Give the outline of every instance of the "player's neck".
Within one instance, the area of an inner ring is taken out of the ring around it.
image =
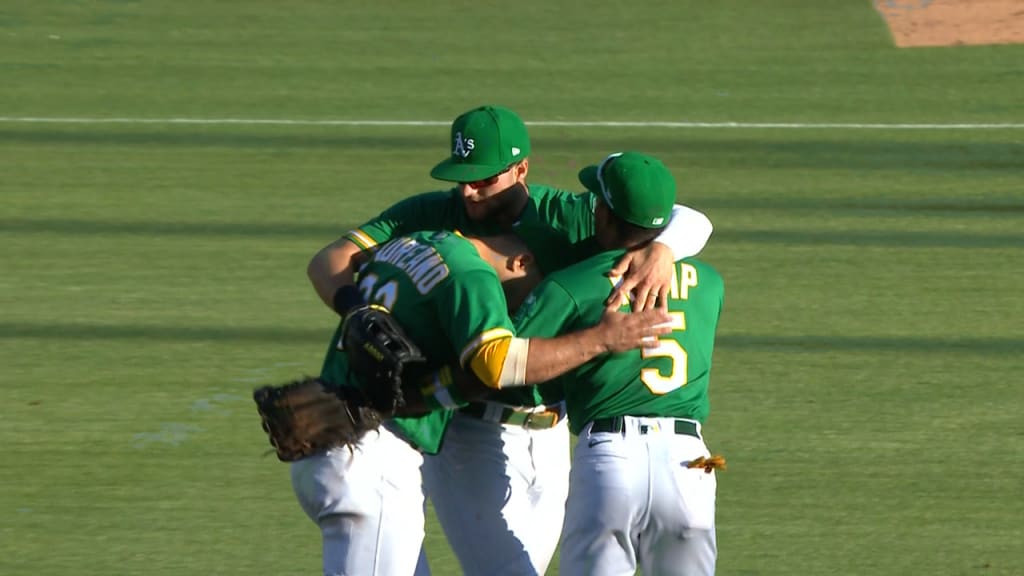
[[[518,222],[529,200],[529,193],[527,185],[523,182],[517,182],[501,193],[502,195],[502,207],[496,218],[498,224],[504,230],[511,230],[514,225]]]

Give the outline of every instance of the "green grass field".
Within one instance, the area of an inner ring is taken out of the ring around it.
[[[0,575],[312,574],[319,570],[319,534],[294,501],[285,467],[262,453],[268,448],[249,396],[252,387],[316,371],[336,319],[319,302],[304,276],[307,260],[320,247],[401,197],[436,187],[427,170],[448,153],[447,125],[318,125],[323,120],[447,121],[485,101],[511,106],[529,121],[680,121],[712,123],[707,127],[534,125],[530,180],[577,189],[575,171],[617,149],[637,149],[660,156],[678,175],[681,201],[707,212],[717,229],[703,256],[723,273],[727,287],[706,431],[712,448],[730,460],[719,484],[720,575],[1024,575],[1024,298],[1024,108],[1024,46],[897,50],[869,1],[660,0],[637,5],[526,1],[498,8],[482,3],[231,2],[12,1],[0,5],[0,432]],[[435,574],[459,573],[436,524],[430,523],[427,540]],[[307,120],[311,124],[173,123],[172,118]],[[27,118],[122,118],[127,122],[27,122]],[[934,125],[930,128],[856,128],[834,124]],[[1013,124],[1003,128],[935,128],[942,124]],[[789,123],[797,128],[743,127],[750,123]]]

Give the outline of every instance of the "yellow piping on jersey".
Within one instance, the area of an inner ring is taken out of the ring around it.
[[[367,250],[377,245],[377,242],[359,229],[353,229],[346,234],[347,238],[352,241],[363,250]]]

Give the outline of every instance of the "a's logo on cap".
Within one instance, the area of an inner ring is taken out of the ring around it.
[[[464,138],[463,137],[460,131],[455,134],[452,155],[463,158],[467,158],[474,148],[475,144],[474,139]]]

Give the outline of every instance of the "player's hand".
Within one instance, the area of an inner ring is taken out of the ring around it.
[[[658,307],[667,310],[667,303],[672,280],[674,258],[671,249],[663,243],[655,241],[644,247],[629,251],[618,261],[613,269],[607,275],[611,277],[622,277],[621,281],[606,301],[606,304],[626,301],[632,291],[633,296],[632,301],[634,311],[643,311]]]
[[[636,348],[657,346],[657,336],[671,332],[671,316],[665,311],[659,308],[654,308],[643,312],[625,313],[619,311],[619,303],[617,302],[606,306],[597,328],[600,332],[603,346],[607,352],[614,353],[624,352]]]

